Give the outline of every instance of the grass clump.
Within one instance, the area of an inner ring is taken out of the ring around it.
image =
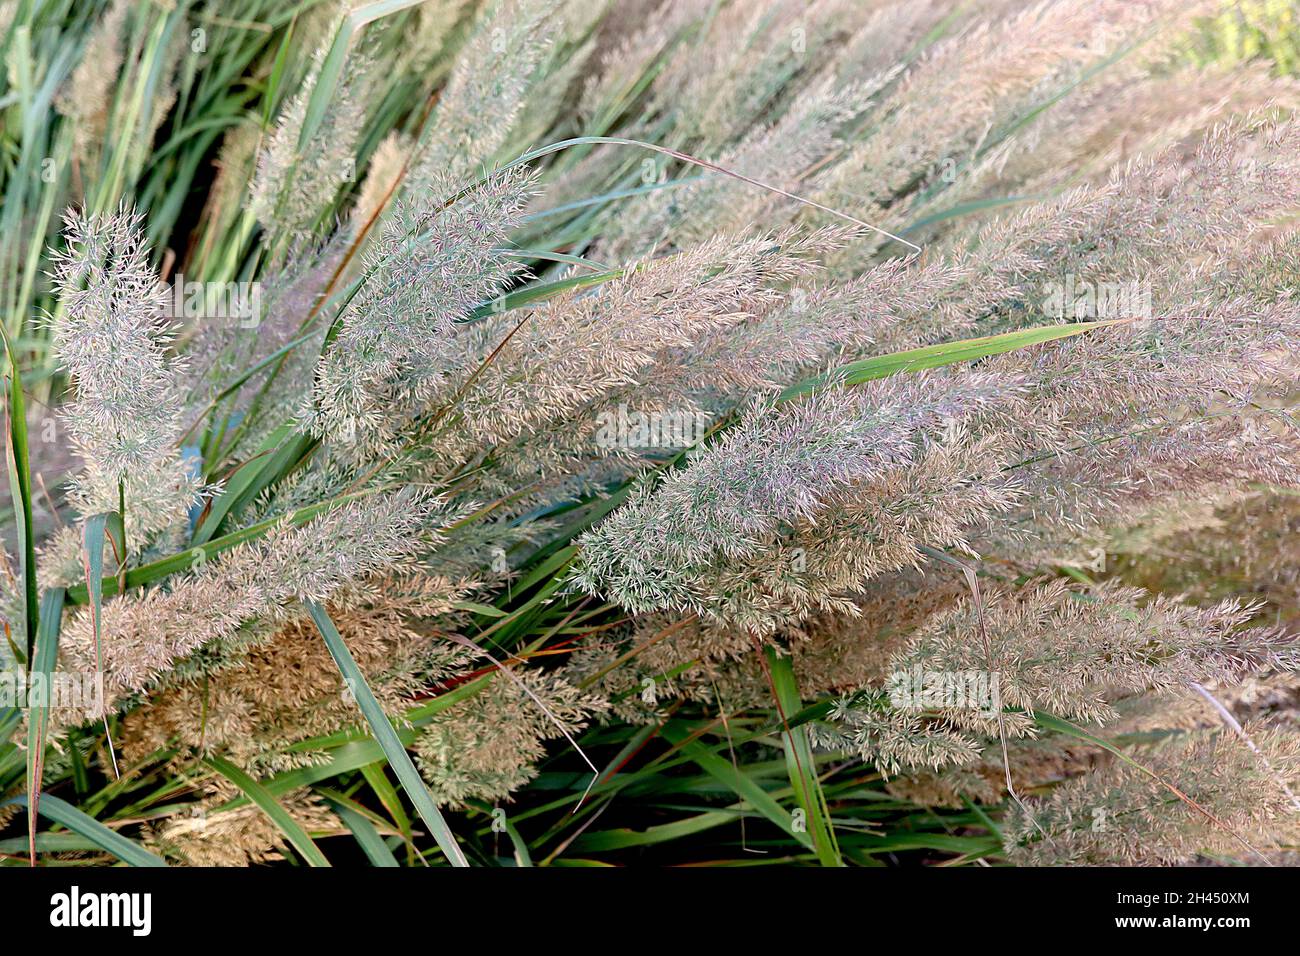
[[[1210,0],[804,3],[785,0],[411,0],[146,4],[18,1],[0,5],[1,210],[3,295],[9,480],[0,598],[11,705],[0,713],[0,851],[5,862],[217,864],[585,865],[611,863],[1176,863],[1280,859],[1297,838],[1293,631],[1251,595],[1113,579],[1106,556],[1160,565],[1169,541],[1300,482],[1294,419],[1300,134],[1288,64],[1269,42],[1206,56],[1206,26],[1234,14]],[[1270,548],[1285,563],[1285,536],[1262,535],[1241,553]],[[40,700],[18,690],[43,680],[68,692]]]

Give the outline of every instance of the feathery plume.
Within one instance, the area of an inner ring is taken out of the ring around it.
[[[1017,865],[1175,865],[1192,863],[1202,854],[1224,854],[1257,864],[1259,852],[1292,845],[1300,835],[1300,819],[1285,792],[1255,754],[1229,732],[1184,734],[1133,755],[1142,768],[1117,760],[1058,786],[1048,798],[1031,801],[1025,810],[1013,809],[1004,833],[1008,858]],[[1300,739],[1291,729],[1251,727],[1250,734],[1274,769],[1292,789],[1300,782]],[[1173,781],[1195,806],[1171,793],[1163,781]]]
[[[411,569],[414,559],[438,541],[437,529],[458,517],[447,503],[411,487],[396,493],[371,495],[339,506],[298,527],[284,522],[261,539],[236,547],[219,560],[207,561],[203,548],[194,549],[195,573],[177,580],[169,590],[155,589],[106,601],[101,617],[106,707],[111,707],[126,694],[141,691],[190,654],[212,642],[233,636],[244,623],[256,619],[273,622],[295,616],[299,600],[326,602],[347,585],[372,577]],[[61,638],[61,666],[67,670],[95,671],[95,635],[90,613],[84,610],[71,616]]]
[[[339,316],[338,331],[318,365],[312,407],[306,410],[302,425],[360,458],[386,451],[425,408],[462,355],[455,327],[474,307],[491,298],[517,269],[504,244],[527,201],[532,177],[526,170],[517,169],[492,176],[450,204],[396,205],[367,255],[360,287]]]
[[[667,474],[655,489],[644,488],[594,531],[584,536],[574,584],[636,611],[674,609],[767,632],[780,620],[797,621],[815,608],[849,607],[835,594],[869,575],[914,564],[926,535],[947,545],[963,545],[962,525],[973,518],[1006,508],[1015,495],[1011,483],[997,478],[998,448],[967,433],[980,418],[995,421],[1021,401],[1022,383],[1013,378],[974,373],[965,376],[917,375],[869,383],[858,390],[828,390],[807,401],[757,410],[681,470]]]
[[[54,349],[76,389],[76,398],[65,407],[63,421],[85,465],[74,481],[73,499],[83,514],[117,510],[122,496],[128,501],[128,528],[155,532],[181,518],[198,495],[198,481],[175,448],[181,429],[180,362],[167,353],[174,329],[165,313],[166,293],[149,264],[139,216],[124,209],[108,215],[68,213],[65,218],[65,250],[53,254],[53,283],[63,311],[53,330]]]
[[[1079,723],[1102,724],[1119,716],[1108,700],[1147,691],[1161,693],[1197,683],[1236,683],[1248,674],[1272,668],[1295,669],[1300,663],[1300,648],[1279,631],[1247,626],[1260,607],[1228,599],[1211,608],[1194,607],[1136,589],[1104,582],[1082,592],[1059,580],[1010,592],[998,589],[985,593],[981,610],[968,600],[928,621],[892,660],[891,674],[993,671],[1002,706],[1026,712],[1042,710]],[[956,725],[996,732],[987,715],[947,709],[942,715]],[[1027,732],[1028,723],[1008,719],[1008,728],[1016,732]],[[989,654],[971,635],[988,634]]]
[[[123,62],[123,34],[127,15],[131,7],[130,0],[113,0],[95,25],[86,44],[84,52],[66,87],[56,97],[55,106],[62,114],[75,120],[74,153],[82,163],[92,163],[104,142],[113,96],[113,89]]]
[[[173,816],[153,829],[147,841],[154,850],[193,866],[244,867],[283,860],[291,852],[282,829],[260,808],[251,804],[227,809],[226,805],[242,794],[234,785],[223,780],[205,784],[206,797],[193,806],[189,814]],[[337,819],[320,796],[304,787],[276,796],[277,802],[297,824],[312,832],[336,830],[339,826]]]
[[[604,711],[608,705],[602,700],[585,694],[556,675],[521,667],[517,677],[546,705],[544,710],[533,697],[504,675],[497,675],[486,689],[464,702],[438,714],[416,740],[417,761],[438,803],[459,808],[471,800],[501,801],[536,775],[535,763],[544,753],[543,740],[563,735],[556,719],[570,735],[579,732],[591,715]]]
[[[548,3],[537,0],[492,0],[483,9],[459,55],[458,62],[442,92],[408,179],[408,193],[442,200],[446,191],[461,185],[488,164],[507,141],[525,106],[526,99],[557,27]]]
[[[373,88],[373,64],[363,45],[351,52],[319,126],[307,142],[301,141],[307,112],[335,31],[330,31],[331,39],[316,50],[309,74],[298,92],[283,109],[275,127],[260,152],[247,203],[248,210],[277,242],[300,242],[314,235],[331,207],[341,186],[356,179],[356,147],[363,131]]]
[[[585,428],[575,435],[561,434],[569,448],[585,450],[588,457],[598,451],[593,439],[602,400],[615,400],[627,390],[653,393],[656,375],[671,374],[677,352],[688,351],[712,329],[734,326],[765,304],[779,299],[781,285],[811,269],[811,255],[838,240],[834,232],[798,236],[792,233],[744,239],[722,235],[679,254],[632,266],[593,292],[559,296],[521,321],[506,314],[475,329],[470,354],[481,361],[467,363],[460,380],[475,379],[437,439],[436,452],[455,465],[481,449],[540,432],[584,412]],[[478,373],[481,364],[500,347],[499,353]]]
[[[240,640],[206,648],[201,672],[174,680],[123,719],[120,744],[126,760],[141,760],[157,750],[178,745],[200,752],[221,752],[251,772],[275,772],[312,762],[318,755],[290,747],[300,739],[327,735],[356,724],[356,703],[311,621],[294,619],[283,624],[275,633],[247,646]],[[402,720],[416,693],[465,671],[471,656],[464,647],[430,637],[425,621],[451,619],[455,602],[468,596],[470,589],[442,578],[388,577],[351,584],[337,594],[328,611],[369,685],[393,720]]]

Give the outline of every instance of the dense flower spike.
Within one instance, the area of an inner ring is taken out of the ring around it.
[[[364,73],[362,68],[354,67],[341,85],[346,109],[327,118],[328,126],[304,147],[300,140],[304,118],[314,83],[309,82],[290,105],[260,155],[249,199],[249,211],[270,232],[293,239],[307,234],[330,205],[337,190],[354,177],[354,147],[364,118],[365,91],[355,89]],[[322,49],[318,56],[323,59],[326,51]]]
[[[409,568],[417,555],[432,542],[420,538],[425,529],[454,521],[457,515],[443,503],[413,488],[395,494],[377,495],[346,503],[297,527],[285,521],[264,538],[209,561],[205,548],[197,547],[190,552],[193,574],[179,579],[169,590],[158,589],[105,602],[102,616],[105,698],[110,704],[123,695],[142,690],[194,652],[215,641],[231,637],[245,623],[263,619],[273,622],[301,614],[296,601],[327,601],[348,585]],[[83,611],[74,615],[65,627],[63,665],[67,671],[94,670],[95,642],[91,613]]]
[[[114,0],[89,37],[84,57],[71,76],[69,86],[61,92],[56,104],[59,110],[76,119],[75,150],[80,159],[87,162],[93,160],[106,135],[111,105],[112,89],[123,60],[123,33],[130,4],[125,0]]]
[[[128,528],[149,537],[180,520],[199,493],[199,482],[176,447],[181,430],[181,381],[184,365],[168,351],[174,328],[167,312],[167,293],[151,267],[139,216],[124,210],[107,215],[69,213],[65,220],[66,250],[54,258],[54,281],[61,311],[54,322],[54,350],[74,385],[76,398],[64,407],[63,422],[85,465],[72,487],[72,497],[82,515],[116,510],[126,500]]]
[[[436,201],[415,207],[400,204],[387,220],[365,260],[359,289],[341,313],[337,336],[329,344],[316,372],[313,406],[306,411],[305,426],[362,456],[386,449],[425,407],[461,357],[455,327],[477,304],[493,296],[517,267],[503,244],[528,198],[530,178],[526,171],[516,170],[491,176],[448,205]]]
[[[1300,660],[1289,638],[1279,633],[1246,626],[1259,609],[1229,600],[1208,608],[1187,607],[1159,595],[1153,598],[1138,589],[1104,585],[1085,592],[1058,582],[1011,593],[988,593],[977,609],[970,600],[926,623],[891,663],[891,675],[913,671],[950,672],[989,670],[996,673],[1002,705],[1027,712],[1039,709],[1082,723],[1105,723],[1118,717],[1106,697],[1184,688],[1193,683],[1236,683],[1246,674],[1273,668],[1295,669]],[[972,633],[988,634],[988,647],[970,640]],[[961,711],[944,714],[954,723],[964,723]],[[987,727],[987,718],[969,723]]]
[[[1299,819],[1287,790],[1297,785],[1300,765],[1296,736],[1275,728],[1253,729],[1250,734],[1274,773],[1266,771],[1259,757],[1229,732],[1181,735],[1137,755],[1141,768],[1118,761],[1062,785],[1050,797],[1014,812],[1006,836],[1009,858],[1015,863],[1035,865],[1164,864],[1189,863],[1205,852],[1217,852],[1258,864],[1261,852],[1295,844]],[[1175,781],[1185,800],[1169,790],[1169,781]]]
[[[826,390],[806,402],[756,411],[652,491],[647,488],[585,539],[575,582],[635,610],[687,610],[766,631],[778,620],[805,616],[812,608],[836,606],[836,593],[873,574],[915,563],[918,544],[964,545],[962,526],[979,515],[1006,509],[1015,498],[1014,486],[998,474],[1007,454],[971,432],[974,422],[1002,419],[1021,401],[1022,384],[1013,378],[979,373],[965,376],[923,375],[890,379],[855,390]]]
[[[499,801],[536,775],[535,763],[544,753],[543,740],[579,731],[592,714],[606,709],[605,701],[584,694],[557,676],[523,673],[513,678],[499,673],[490,687],[467,702],[435,717],[416,741],[415,749],[437,800],[448,805],[462,806],[471,799]]]

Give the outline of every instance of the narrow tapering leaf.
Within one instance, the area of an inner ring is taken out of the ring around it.
[[[371,864],[377,867],[390,868],[400,865],[370,820],[340,800],[330,799],[331,807],[343,823],[352,833]]]
[[[365,680],[363,675],[325,609],[317,602],[307,602],[308,609],[346,683],[394,771],[422,819],[453,866],[469,866],[466,859],[387,716]]]
[[[775,799],[746,774],[742,768],[729,762],[711,751],[697,740],[690,740],[682,725],[669,721],[662,729],[662,735],[680,749],[708,774],[730,789],[757,811],[798,842],[809,849],[815,849],[812,839],[807,830],[793,826],[791,814]]]
[[[311,867],[330,867],[329,862],[316,844],[301,826],[263,785],[236,766],[223,758],[212,756],[204,759],[206,763],[241,789],[276,825],[290,843]]]
[[[811,836],[818,858],[824,866],[843,866],[830,821],[807,728],[789,728],[782,731],[782,739],[786,757],[787,767],[797,802],[805,815],[807,829]],[[781,715],[794,715],[800,711],[802,704],[790,658],[779,655],[769,647],[765,652],[776,702]]]
[[[355,9],[342,21],[323,63],[316,83],[306,109],[299,139],[300,146],[309,142],[316,133],[324,119],[328,107],[336,92],[351,45],[360,31],[368,24],[382,18],[419,5],[425,0],[382,0]]]
[[[50,794],[44,794],[39,803],[39,813],[90,841],[96,846],[132,866],[141,867],[167,867],[166,861],[101,823],[65,801]],[[8,802],[17,805],[28,807],[28,798],[20,796]]]
[[[1079,335],[1094,330],[1118,324],[1125,320],[1111,320],[1045,326],[1013,331],[1002,334],[943,343],[859,360],[793,385],[781,394],[780,401],[789,400],[819,389],[839,385],[854,385],[902,373],[920,371],[1005,353],[1035,345]]]
[[[24,649],[30,666],[39,621],[37,576],[32,517],[32,495],[25,402],[20,371],[10,338],[0,324],[0,333],[5,347],[7,366],[5,373],[6,395],[6,459],[10,490],[16,522],[20,570],[23,582]]]
[[[44,775],[44,759],[49,717],[48,693],[33,702],[29,699],[27,737],[27,797],[30,864],[35,866],[35,843],[36,817],[40,810],[41,789]],[[51,588],[43,597],[40,614],[41,622],[31,659],[29,686],[42,686],[48,689],[56,666],[60,622],[65,592],[60,588]]]
[[[86,520],[83,533],[83,564],[94,632],[96,668],[102,674],[104,670],[102,635],[102,604],[103,554],[106,532],[109,528],[119,565],[125,560],[126,548],[124,523],[120,512],[110,512],[93,515]],[[112,762],[115,776],[119,776],[115,751],[108,723],[108,716],[106,711],[102,716],[108,748]]]

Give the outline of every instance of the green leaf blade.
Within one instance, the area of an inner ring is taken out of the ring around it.
[[[425,824],[452,865],[464,867],[469,865],[465,857],[391,723],[366,682],[363,675],[325,609],[317,602],[309,601],[306,605],[347,685],[350,689],[388,761]]]

